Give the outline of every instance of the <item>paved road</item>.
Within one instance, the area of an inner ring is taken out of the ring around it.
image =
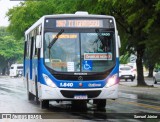
[[[134,113],[140,114],[145,113],[145,117],[151,114],[156,115],[155,113],[160,114],[160,87],[154,88],[142,88],[132,87],[130,86],[134,86],[134,81],[133,83],[129,82],[126,83],[122,81],[120,82],[119,93],[119,99],[115,100],[109,100],[108,99],[106,108],[103,110],[97,110],[95,106],[92,104],[92,100],[88,105],[87,103],[87,109],[85,110],[80,110],[72,109],[70,102],[57,103],[53,101],[54,102],[50,102],[50,108],[48,109],[40,109],[39,105],[38,105],[33,101],[28,101],[22,78],[17,78],[1,77],[0,80],[0,113],[40,113],[45,114],[45,116],[51,117],[55,119],[54,120],[48,119],[47,122],[49,121],[53,122],[54,121],[61,121],[59,122],[66,121],[64,122],[71,121],[87,122],[94,121],[123,121],[121,122],[127,121],[125,122],[132,121],[144,121],[144,119],[131,119],[135,117],[137,117]],[[160,122],[160,120],[156,119],[155,118],[153,122]],[[14,121],[16,120],[7,120],[7,122]],[[153,119],[146,119],[149,121],[153,120]],[[0,120],[0,122],[2,121],[6,122],[6,120]],[[125,120],[119,119],[120,118],[125,118]],[[38,121],[40,120],[34,120],[34,121]],[[48,113],[47,116],[45,113]],[[113,118],[117,118],[118,119],[113,119]],[[46,119],[42,120],[41,121],[46,121],[44,120]],[[29,121],[33,121],[33,120],[29,120]],[[21,121],[23,120],[18,120]]]

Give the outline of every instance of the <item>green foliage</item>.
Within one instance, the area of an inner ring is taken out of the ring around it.
[[[128,62],[128,58],[129,60],[130,54],[128,53],[124,54],[126,55],[121,55],[120,58],[120,64],[127,64]]]
[[[35,22],[40,18],[45,15],[54,14],[58,14],[68,12],[68,11],[73,12],[74,10],[74,6],[73,4],[77,2],[73,0],[66,0],[68,1],[62,0],[46,0],[44,1],[27,1],[21,4],[20,6],[16,7],[13,8],[8,11],[7,15],[9,18],[11,24],[9,25],[8,30],[14,34],[14,35],[17,39],[21,39],[24,35],[24,31],[26,30]]]
[[[0,27],[0,44],[1,42],[0,49],[1,49],[0,54],[1,63],[5,65],[0,66],[3,67],[4,67],[8,65],[7,63],[11,63],[16,61],[20,61],[21,60],[22,62],[23,54],[23,42],[22,38],[21,40],[16,40],[13,35],[8,32],[7,32],[5,27]]]
[[[158,0],[158,2],[154,5],[156,6],[155,10],[158,12],[160,9],[160,0]]]

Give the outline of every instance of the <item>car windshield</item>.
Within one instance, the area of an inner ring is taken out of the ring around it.
[[[23,69],[23,66],[17,66],[17,69]]]
[[[110,68],[112,68],[115,63],[115,46],[114,33],[112,32],[97,32],[99,33],[93,32],[87,32],[83,33],[79,32],[70,32],[68,33],[64,31],[62,34],[57,37],[56,36],[58,32],[59,31],[55,32],[46,32],[45,34],[44,49],[45,65],[50,68],[56,71],[61,72],[103,72]],[[52,47],[48,48],[49,44],[51,44],[51,42],[55,37],[57,38]]]
[[[131,70],[131,67],[123,67],[121,68],[119,69],[121,70]]]

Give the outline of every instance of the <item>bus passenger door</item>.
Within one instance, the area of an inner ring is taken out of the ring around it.
[[[32,37],[31,38],[31,48],[30,63],[30,77],[31,83],[30,88],[31,86],[31,91],[35,96],[36,93],[35,86],[36,82],[35,84],[37,73],[37,63],[38,65],[37,61],[38,63],[37,58],[37,51],[35,47],[35,36],[34,36]]]
[[[38,88],[38,82],[37,84],[38,80],[38,49],[36,47],[36,36],[38,33],[38,29],[35,29],[34,32],[33,36],[31,40],[31,60],[30,64],[31,62],[30,69],[30,76],[32,83],[31,89],[32,89],[33,94],[37,96],[38,92],[37,94],[38,90],[37,92]]]
[[[35,43],[35,38],[34,38],[33,42],[33,46],[32,49],[33,47],[32,60],[32,79],[34,82],[36,78],[35,78],[37,75],[37,68],[38,64],[37,51],[35,44],[36,42]]]
[[[32,63],[33,65],[33,53],[34,41],[34,37],[31,37],[31,46],[30,59],[30,80],[32,80],[32,69],[33,71],[32,67],[33,69]]]

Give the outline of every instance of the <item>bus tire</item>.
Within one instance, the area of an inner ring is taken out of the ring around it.
[[[95,99],[94,101],[93,99],[93,104],[96,104],[98,110],[99,109],[104,109],[106,105],[106,99]]]
[[[49,100],[41,100],[40,103],[40,107],[41,109],[45,109],[49,108]]]

